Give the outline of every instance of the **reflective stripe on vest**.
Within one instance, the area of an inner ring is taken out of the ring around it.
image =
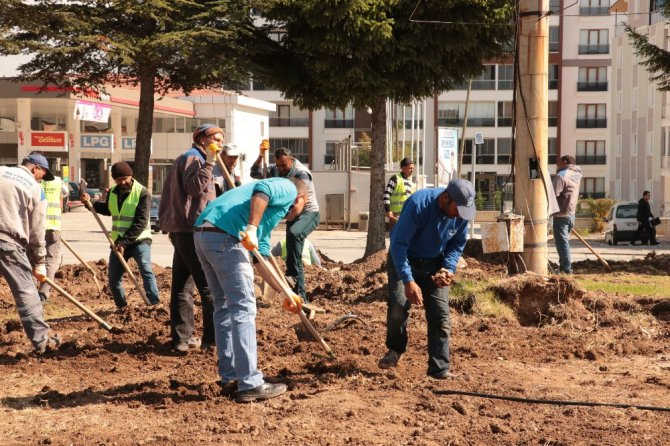
[[[51,181],[42,181],[41,185],[48,203],[46,214],[46,222],[45,229],[48,230],[60,231],[61,227],[61,212],[62,214],[61,205],[62,183],[61,177],[55,177],[55,179]]]
[[[401,174],[396,174],[396,185],[390,197],[390,211],[398,215],[401,211],[405,201],[414,191],[415,187],[413,183],[409,179],[405,180]],[[406,180],[410,185],[410,189],[411,190],[407,191],[405,185]]]
[[[311,257],[309,248],[306,239],[303,246],[302,259],[304,265],[312,265]],[[281,256],[282,260],[286,260],[287,256],[286,241],[285,239],[280,242],[281,244]]]
[[[111,235],[112,240],[116,241],[121,236],[131,227],[140,198],[143,187],[138,181],[134,180],[130,193],[123,203],[120,212],[118,206],[118,194],[114,192],[117,190],[118,186],[116,186],[109,192],[108,205],[109,210],[112,216],[113,221]],[[148,219],[147,225],[140,235],[132,241],[147,239],[151,238],[150,222]]]

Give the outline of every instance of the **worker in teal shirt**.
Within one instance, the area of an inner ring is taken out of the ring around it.
[[[270,256],[270,233],[285,216],[288,221],[295,219],[302,211],[307,198],[307,186],[303,181],[280,178],[273,178],[247,184],[229,191],[208,204],[196,221],[194,231],[195,248],[214,300],[214,326],[220,379],[224,385],[237,381],[236,402],[248,402],[276,397],[286,391],[286,384],[264,382],[262,371],[257,370],[256,305],[254,293],[254,274],[248,251],[258,250],[263,256]],[[300,312],[302,301],[298,295],[285,296],[284,306]]]
[[[465,180],[457,179],[450,182],[446,188],[424,189],[413,194],[406,201],[399,219],[390,236],[390,245],[387,267],[389,285],[386,344],[388,351],[379,362],[379,366],[384,369],[395,367],[408,346],[407,321],[411,305],[424,305],[427,322],[428,340],[428,376],[437,379],[445,379],[453,376],[449,371],[449,347],[450,325],[448,298],[448,288],[456,271],[457,263],[463,252],[467,238],[468,221],[474,220],[476,210],[474,201],[475,193],[471,183]]]

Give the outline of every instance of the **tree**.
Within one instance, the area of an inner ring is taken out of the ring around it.
[[[365,253],[366,257],[385,248],[384,215],[381,196],[385,183],[384,161],[386,140],[386,99],[408,104],[411,100],[428,97],[449,89],[482,71],[482,61],[500,55],[513,32],[507,24],[512,11],[512,2],[508,0],[443,0],[430,2],[421,0],[267,0],[257,11],[270,22],[265,31],[281,29],[271,53],[256,52],[262,58],[254,60],[254,74],[265,82],[280,90],[303,108],[343,108],[349,104],[372,109],[372,138],[370,199],[370,222]],[[412,16],[416,19],[436,21],[444,23],[418,23],[409,20]]]
[[[660,91],[670,91],[670,53],[662,48],[650,43],[647,36],[639,33],[632,27],[626,23],[625,29],[637,56],[644,58],[642,63],[652,75],[650,79],[656,82]],[[662,15],[667,18],[670,17],[670,2],[664,2],[662,9]]]
[[[239,63],[253,27],[246,2],[239,0],[196,1],[184,0],[80,0],[76,2],[53,0],[26,1],[20,0],[4,0],[0,5],[0,54],[31,54],[33,59],[19,67],[22,80],[40,80],[44,87],[52,83],[68,91],[103,92],[106,84],[140,86],[140,94],[135,157],[135,178],[147,185],[148,177],[155,93],[164,94],[169,91],[181,90],[186,94],[197,88],[241,81],[247,77]]]

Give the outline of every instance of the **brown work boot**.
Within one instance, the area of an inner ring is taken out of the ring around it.
[[[379,360],[378,365],[381,369],[388,369],[396,367],[402,355],[394,351],[389,349],[383,357]]]

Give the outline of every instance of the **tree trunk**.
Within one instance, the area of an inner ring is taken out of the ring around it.
[[[140,90],[139,113],[137,125],[135,154],[134,177],[143,185],[150,189],[149,178],[149,165],[151,154],[151,143],[153,122],[155,79],[155,70],[152,68],[144,68],[140,74]]]
[[[371,105],[372,109],[372,128],[371,165],[369,219],[366,247],[364,258],[381,251],[386,249],[385,240],[385,219],[382,196],[385,185],[385,164],[386,142],[386,99],[382,97],[374,100]]]

